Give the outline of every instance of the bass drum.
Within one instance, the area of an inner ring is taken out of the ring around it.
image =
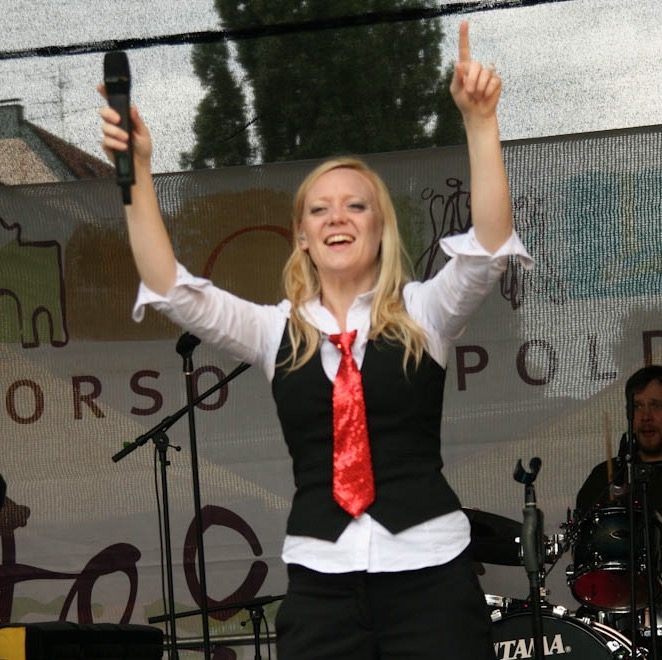
[[[563,654],[563,660],[612,660],[616,658],[632,658],[630,640],[620,633],[602,624],[594,622],[586,623],[577,619],[555,616],[549,612],[543,612],[542,617],[544,652],[545,657]],[[533,615],[529,612],[509,615],[492,624],[492,637],[497,660],[518,660],[534,657],[533,624]],[[638,651],[635,658],[646,657]]]

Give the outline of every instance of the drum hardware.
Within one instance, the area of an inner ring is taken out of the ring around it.
[[[492,637],[497,660],[514,660],[563,654],[565,660],[642,660],[647,657],[646,650],[636,647],[633,655],[631,642],[625,635],[605,625],[589,620],[582,620],[569,616],[556,616],[548,611],[542,611],[544,634],[542,643],[544,656],[538,654],[534,655],[534,643],[531,633],[531,612],[510,614],[495,622],[492,627]]]
[[[638,618],[639,624],[638,628],[640,636],[645,639],[650,639],[652,636],[651,623],[650,610],[647,607],[638,613]],[[660,619],[660,614],[658,608],[656,627],[657,637],[662,636],[662,622]]]
[[[489,594],[485,594],[485,603],[491,608],[490,617],[493,622],[501,620],[507,616],[516,613],[526,613],[530,612],[531,604],[529,600],[520,599],[504,596]],[[546,600],[547,592],[545,589],[541,597],[541,607],[552,616],[559,618],[569,616],[569,611],[566,607],[559,605],[553,605]]]
[[[545,564],[554,564],[568,548],[566,546],[566,535],[563,533],[558,533],[544,539]]]
[[[585,622],[596,622],[607,626],[624,634],[628,634],[630,623],[630,618],[629,613],[618,613],[610,611],[592,609],[583,605],[574,612],[573,616]],[[639,626],[637,630],[642,630]]]
[[[523,566],[523,547],[521,542],[522,530],[522,523],[500,515],[467,507],[461,509],[470,521],[471,529],[471,541],[470,550],[473,561],[479,563],[513,566]],[[555,563],[562,554],[567,551],[569,544],[564,533],[543,537],[543,545],[544,563],[549,564]]]
[[[551,607],[551,611],[552,615],[561,618],[568,616],[569,610],[565,607],[560,605],[556,605]]]
[[[502,619],[504,615],[503,614],[501,610],[496,609],[490,612],[490,618],[492,622],[493,623],[494,623]]]
[[[518,610],[520,608],[524,601],[519,601],[510,597],[506,597],[498,595],[489,594],[485,594],[485,601],[489,608],[491,608],[490,615],[492,622],[500,620],[509,613],[511,613],[516,606]],[[517,602],[517,606],[513,605]]]
[[[474,562],[500,565],[517,566],[521,565],[520,548],[519,539],[521,535],[522,524],[509,518],[492,513],[464,507],[463,511],[469,520],[471,527],[471,538],[470,551]]]
[[[555,564],[556,562],[567,549],[566,547],[565,534],[561,533],[550,536],[543,535],[543,544],[544,564]],[[519,553],[520,563],[523,564],[523,548],[520,537],[516,537],[515,540],[519,547]]]

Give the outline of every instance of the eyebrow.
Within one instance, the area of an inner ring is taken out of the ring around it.
[[[652,398],[654,399],[642,400],[635,400],[633,404],[634,409],[653,408],[662,408],[662,399],[658,399]]]
[[[367,202],[369,198],[365,196],[358,194],[349,194],[343,196],[342,199],[343,201],[349,199],[354,199]],[[311,201],[330,201],[333,196],[317,196],[319,197],[312,198]]]

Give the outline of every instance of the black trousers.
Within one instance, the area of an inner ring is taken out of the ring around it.
[[[393,573],[377,573],[357,572],[337,574],[322,574],[297,565],[288,566],[289,583],[287,593],[276,618],[278,660],[495,660],[491,634],[491,623],[484,596],[468,556],[464,553],[443,566]]]

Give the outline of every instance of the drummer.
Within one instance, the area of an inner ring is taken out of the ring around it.
[[[651,365],[638,370],[628,379],[625,389],[626,401],[632,397],[633,405],[633,420],[632,425],[635,438],[635,457],[637,461],[653,465],[648,491],[650,508],[662,513],[662,365]],[[580,515],[593,507],[619,503],[624,505],[627,495],[623,485],[626,480],[626,467],[625,456],[627,449],[626,445],[619,450],[619,455],[610,461],[605,461],[595,466],[583,484],[577,495],[576,506]]]

